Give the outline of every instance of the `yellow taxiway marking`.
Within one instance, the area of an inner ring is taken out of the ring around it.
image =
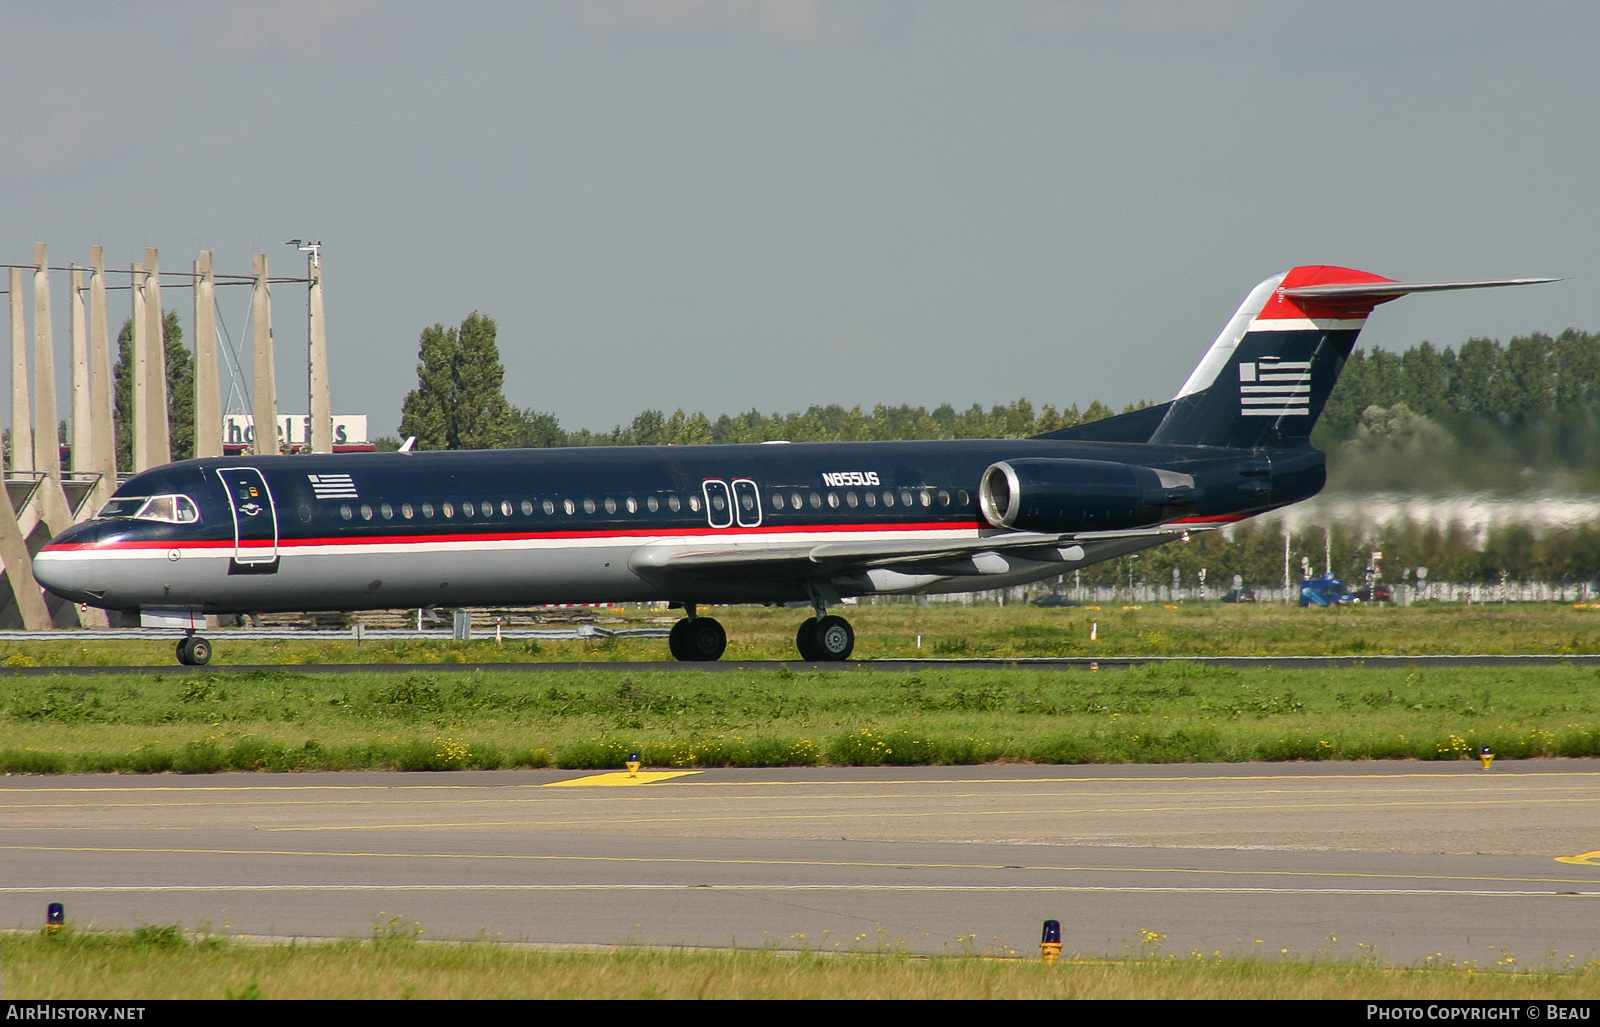
[[[572,797],[543,793],[546,788],[592,785],[636,784],[700,774],[703,770],[672,772],[641,772],[639,779],[628,779],[626,774],[618,772],[507,789],[472,788],[476,791],[501,791],[484,797],[358,797],[294,798],[271,796],[231,799],[209,794],[197,796],[194,801],[120,801],[120,795],[59,802],[0,801],[0,811],[68,809],[198,808],[253,807],[428,805],[457,806],[568,800]],[[1175,793],[1169,788],[1113,792],[1102,798],[1129,800],[1153,797],[1203,800],[1219,793],[1235,801],[1255,797],[1339,795],[1350,794],[1350,788],[1246,788]],[[944,802],[959,799],[993,800],[995,792],[933,792],[909,795],[904,791],[886,791],[874,793],[823,792],[797,797],[806,802],[894,799]],[[1549,796],[1552,792],[1583,791],[1593,786],[1574,784],[1542,786],[1481,781],[1468,794],[1492,796],[1531,791]],[[1379,795],[1440,794],[1439,788],[1389,786],[1377,789],[1363,805],[1372,803]],[[1044,791],[1004,791],[1003,797],[1013,800],[1027,798],[1060,798],[1061,788]],[[259,789],[252,787],[236,789],[164,789],[176,792],[189,791],[236,794],[259,790],[293,790],[284,788]],[[163,788],[84,790],[135,794]],[[713,782],[678,781],[685,787],[717,785]],[[758,792],[747,796],[722,796],[718,798],[757,798]],[[688,793],[673,791],[678,798],[692,798]],[[816,782],[818,786],[831,786],[841,782]],[[401,792],[406,785],[384,791]],[[1035,786],[1039,781],[1016,782]],[[323,791],[318,785],[304,790]],[[908,781],[899,783],[920,784],[925,782]],[[644,801],[661,802],[658,797]],[[890,782],[874,782],[881,787]],[[951,781],[947,784],[971,783]]]
[[[1106,814],[1252,812],[1303,810],[1361,810],[1390,807],[1449,807],[1517,804],[1528,805],[1600,802],[1600,795],[1595,797],[1532,799],[1527,798],[1377,802],[1267,803],[1243,805],[1169,806],[1120,807],[1110,806],[1017,809],[885,811],[776,814],[681,815],[601,818],[588,816],[565,819],[533,819],[284,826],[261,827],[264,832],[304,832],[455,829],[509,827],[544,827],[646,824],[705,824],[723,822],[813,821],[828,820],[989,817]],[[103,830],[98,824],[79,827],[21,827],[14,830]],[[149,830],[188,830],[192,828],[154,825]]]
[[[158,808],[162,809],[252,807],[440,805],[457,806],[560,801],[571,801],[578,797],[549,795],[520,790],[516,793],[477,797],[295,798],[266,797],[234,800],[207,795],[192,801],[119,801],[108,797],[68,802],[0,802],[0,811]],[[861,794],[823,792],[796,797],[800,802],[889,800],[946,802],[959,799],[994,800],[993,792],[936,792],[909,795],[904,791]],[[601,780],[627,775],[619,773],[550,782],[536,787],[541,789],[567,786],[634,784],[698,774],[704,771],[642,772],[637,780]],[[1223,793],[1236,801],[1253,797],[1350,795],[1350,788],[1307,788],[1232,788]],[[1131,800],[1153,797],[1204,800],[1211,796],[1202,790],[1174,795],[1172,788],[1114,792],[1103,798]],[[1527,791],[1548,795],[1553,792],[1583,790],[1590,786],[1562,785],[1543,787],[1507,785],[1492,788],[1493,795]],[[1012,800],[1028,798],[1060,798],[1062,789],[1043,791],[1005,791],[1003,797]],[[1440,794],[1441,789],[1389,787],[1378,790],[1369,803],[1379,795]],[[676,790],[671,794],[687,801],[697,797]],[[717,796],[718,800],[759,797],[754,793],[749,796]],[[1478,794],[1492,791],[1487,788],[1472,790]],[[661,798],[645,799],[640,800],[659,803]],[[705,783],[683,781],[684,786]]]
[[[0,851],[158,854],[167,855],[272,856],[371,859],[507,860],[511,861],[625,864],[681,864],[731,866],[804,867],[913,870],[996,870],[1063,873],[1150,874],[1443,881],[1538,884],[1594,884],[1594,879],[1539,878],[1415,873],[1375,873],[1371,872],[1074,865],[1007,865],[984,863],[893,862],[858,860],[795,860],[712,857],[621,856],[509,853],[387,852],[362,851],[182,848],[81,846],[43,846],[3,845]]]
[[[636,774],[624,772],[613,772],[549,783],[541,787],[570,787],[587,786],[610,787],[639,785],[697,774],[702,771],[649,772],[643,771]]]
[[[1141,782],[1154,785],[1167,782],[1236,783],[1311,780],[1322,781],[1415,779],[1460,784],[1466,781],[1497,783],[1505,778],[1485,778],[1480,772],[1458,777],[1434,773],[1354,774],[1292,774],[1213,776],[1209,775],[1032,777],[1026,778],[906,778],[902,779],[725,781],[717,780],[682,782],[693,787],[719,788],[740,787],[813,787],[821,784],[840,787],[861,786],[963,784],[1067,784],[1078,786],[1099,783]],[[81,786],[10,788],[0,784],[0,793],[175,792],[320,791],[426,791],[506,789],[544,787],[530,783],[509,784],[393,785],[175,785]],[[1556,771],[1536,773],[1531,780],[1575,776],[1592,781],[1600,779],[1600,772]]]
[[[1575,855],[1555,857],[1556,861],[1569,864],[1593,866],[1600,866],[1600,850]]]

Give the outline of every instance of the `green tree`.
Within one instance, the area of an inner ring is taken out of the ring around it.
[[[402,436],[416,436],[418,448],[436,450],[492,449],[515,445],[530,428],[529,421],[508,403],[502,391],[504,372],[496,346],[496,322],[474,311],[456,329],[437,324],[421,332],[417,388],[405,397],[399,431]]]
[[[543,448],[567,446],[567,437],[554,415],[534,410],[513,408],[514,437],[511,444],[517,448]]]
[[[195,383],[192,355],[183,344],[183,331],[176,311],[167,311],[163,319],[168,410],[169,448],[173,460],[192,458],[194,449]],[[125,321],[117,336],[119,358],[113,369],[114,389],[114,419],[118,468],[133,468],[132,437],[134,360],[132,320]]]

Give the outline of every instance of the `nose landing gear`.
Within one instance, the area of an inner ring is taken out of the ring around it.
[[[176,649],[176,656],[179,663],[188,666],[203,666],[209,663],[212,655],[211,643],[203,637],[191,632],[178,642]]]

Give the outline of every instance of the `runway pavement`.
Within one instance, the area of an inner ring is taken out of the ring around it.
[[[484,937],[551,944],[899,946],[926,952],[1036,951],[1040,921],[1059,918],[1068,951],[1109,955],[1161,946],[1164,951],[1362,954],[1405,965],[1427,958],[1558,963],[1600,957],[1600,764],[1583,760],[1420,763],[718,770],[629,778],[566,771],[0,778],[0,926],[37,926],[49,901],[64,901],[70,921],[107,927],[176,922],[247,934],[318,937],[369,936],[375,924],[420,922],[425,937]]]

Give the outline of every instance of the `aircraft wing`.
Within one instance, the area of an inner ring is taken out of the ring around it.
[[[1136,540],[1153,542],[1213,526],[1170,526],[1114,531],[1063,533],[1009,532],[969,539],[858,541],[792,545],[737,544],[710,547],[703,542],[686,543],[660,542],[641,547],[629,561],[630,568],[647,578],[686,576],[700,579],[711,578],[746,580],[800,580],[857,572],[880,567],[957,574],[964,572],[951,564],[987,553],[1007,553],[1049,561],[1082,559],[1060,551],[1076,547],[1087,549]]]

